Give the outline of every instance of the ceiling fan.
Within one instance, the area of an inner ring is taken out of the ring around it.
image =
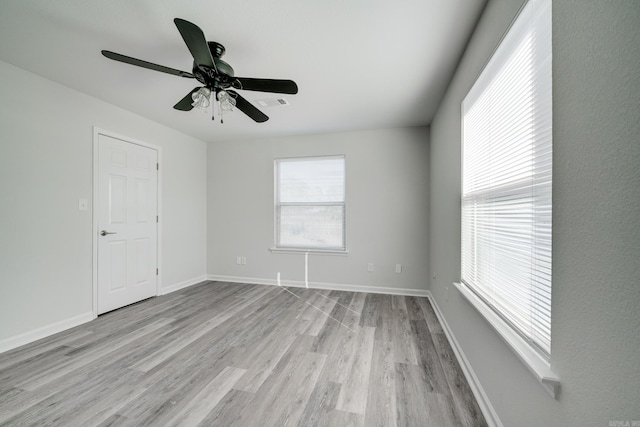
[[[219,102],[221,110],[228,110],[235,106],[256,122],[264,122],[268,120],[267,116],[233,89],[290,94],[295,94],[299,91],[296,82],[289,80],[236,77],[233,68],[220,57],[226,52],[223,45],[213,41],[207,42],[201,29],[197,25],[177,17],[174,22],[186,44],[194,60],[191,73],[148,62],[106,50],[102,50],[102,54],[110,59],[153,70],[187,78],[194,78],[204,86],[195,88],[177,103],[173,108],[178,110],[189,111],[196,107],[207,107],[212,96]]]

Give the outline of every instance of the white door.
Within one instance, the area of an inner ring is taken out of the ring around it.
[[[139,301],[157,294],[157,185],[158,179],[157,162],[158,152],[153,149],[100,134],[98,138],[98,151],[97,222],[98,226],[97,309],[99,314]]]

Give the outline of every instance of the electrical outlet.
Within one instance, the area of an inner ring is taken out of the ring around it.
[[[237,256],[236,259],[236,264],[240,265],[242,262],[241,256]]]
[[[246,257],[243,256],[242,259],[242,265],[246,265],[247,261]]]
[[[398,274],[402,272],[402,265],[400,264],[396,264],[395,269],[395,273],[399,273]]]
[[[374,264],[371,262],[370,261],[367,265],[367,271],[369,272],[373,272],[374,270]]]

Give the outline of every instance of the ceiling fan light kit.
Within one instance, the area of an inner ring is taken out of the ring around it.
[[[200,87],[196,92],[191,94],[193,101],[191,105],[196,108],[206,109],[210,104],[210,100],[211,90],[206,87]]]
[[[197,25],[177,17],[174,22],[193,58],[192,73],[179,70],[152,63],[102,49],[102,54],[107,58],[132,65],[182,77],[195,79],[203,85],[195,88],[177,103],[173,106],[175,110],[190,111],[195,107],[205,109],[214,103],[211,98],[215,93],[214,101],[218,101],[221,118],[223,111],[231,111],[235,107],[255,121],[259,123],[267,121],[268,117],[235,90],[243,90],[290,94],[295,94],[299,91],[296,82],[289,80],[250,78],[236,77],[233,68],[220,58],[225,52],[225,48],[222,44],[211,41],[207,42],[201,29]]]
[[[220,109],[223,111],[232,111],[233,107],[237,106],[236,105],[236,101],[227,91],[221,90],[217,93],[217,97],[220,104]]]

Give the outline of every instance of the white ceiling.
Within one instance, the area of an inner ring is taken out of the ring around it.
[[[1,0],[0,5],[0,59],[39,75],[206,141],[253,138],[257,137],[423,125],[429,125],[486,0],[225,0]],[[290,102],[290,106],[261,108],[271,119],[264,124],[255,123],[238,110],[226,115],[223,125],[197,110],[186,112],[174,110],[171,106],[198,85],[197,81],[160,73],[107,59],[99,53],[104,49],[185,71],[191,72],[192,58],[173,22],[176,16],[201,26],[208,40],[219,42],[226,47],[225,61],[232,65],[237,76],[296,80],[299,87],[298,95],[281,95],[245,91],[241,94],[251,101],[282,96]]]

